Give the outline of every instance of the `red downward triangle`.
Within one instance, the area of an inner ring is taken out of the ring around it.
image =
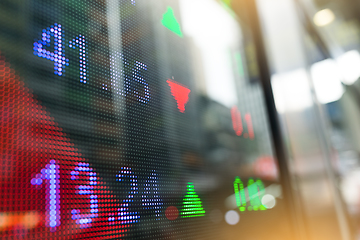
[[[179,111],[183,113],[185,110],[185,106],[187,103],[189,98],[189,94],[191,91],[190,89],[183,85],[173,80],[169,79],[167,81],[168,85],[169,84],[172,96],[174,97],[177,102],[177,106],[179,110]]]

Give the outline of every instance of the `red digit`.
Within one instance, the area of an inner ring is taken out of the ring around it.
[[[231,110],[231,114],[232,120],[233,128],[237,136],[241,136],[241,135],[243,131],[243,127],[242,123],[241,116],[240,112],[236,106],[233,106]]]
[[[248,131],[249,137],[250,139],[254,139],[255,135],[254,137],[254,133],[253,126],[250,113],[246,113],[248,114],[245,114],[245,120],[247,124]]]

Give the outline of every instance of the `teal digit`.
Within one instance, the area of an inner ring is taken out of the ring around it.
[[[261,204],[261,199],[265,193],[265,190],[264,185],[260,179],[259,181],[259,179],[255,181],[251,178],[248,180],[248,190],[250,202],[251,207],[250,205],[248,208],[249,211],[253,210],[255,211],[262,210],[266,210],[266,207]]]

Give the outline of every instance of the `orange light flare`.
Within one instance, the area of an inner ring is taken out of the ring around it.
[[[16,226],[19,226],[25,229],[29,230],[34,228],[39,225],[40,221],[41,221],[42,217],[40,213],[36,211],[29,211],[27,212],[4,212],[0,213],[0,231],[2,231],[10,229]]]

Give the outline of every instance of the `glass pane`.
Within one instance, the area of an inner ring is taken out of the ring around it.
[[[285,213],[276,161],[274,157],[262,92],[251,57],[253,56],[252,43],[242,29],[236,16],[224,2],[199,0],[195,1],[135,0],[78,1],[10,0],[0,2],[0,73],[1,77],[0,178],[0,234],[6,239],[20,238],[29,239],[123,239],[239,239],[289,239],[289,225]]]

